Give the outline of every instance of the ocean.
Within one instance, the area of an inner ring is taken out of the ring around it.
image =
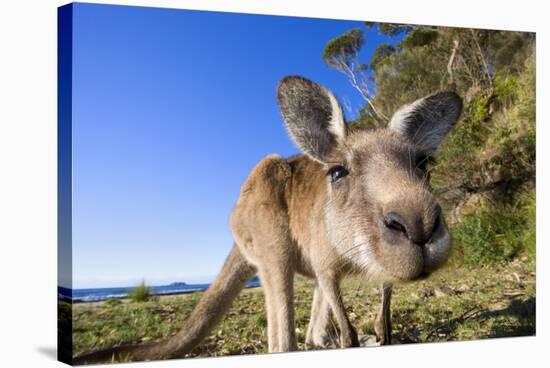
[[[134,287],[122,287],[100,288],[76,289],[71,289],[58,286],[58,299],[76,302],[88,302],[101,301],[109,299],[118,299],[127,297],[129,293]],[[167,285],[149,286],[152,295],[167,295],[187,293],[206,290],[210,284],[189,284],[178,282]],[[260,283],[259,279],[255,277],[244,287],[248,288],[259,287]]]

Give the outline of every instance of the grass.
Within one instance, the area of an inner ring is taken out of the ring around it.
[[[393,339],[402,343],[420,343],[480,339],[496,337],[533,335],[535,331],[535,284],[534,261],[527,256],[510,262],[498,264],[489,267],[467,268],[447,268],[437,273],[427,280],[396,287],[392,303]],[[83,303],[73,305],[73,338],[75,355],[124,343],[134,343],[167,338],[176,332],[203,293],[193,294],[163,297],[139,303],[128,300],[118,303]],[[188,357],[263,353],[267,352],[266,318],[262,288],[244,290],[234,303],[223,321],[211,333]],[[356,279],[349,279],[343,282],[343,296],[350,319],[361,335],[374,334],[373,324],[380,297],[375,285]],[[300,350],[307,349],[304,344],[311,304],[313,284],[311,280],[297,279],[295,293],[296,315],[296,331]]]

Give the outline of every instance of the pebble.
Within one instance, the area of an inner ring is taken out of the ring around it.
[[[439,298],[455,294],[455,291],[452,289],[448,287],[444,286],[440,287],[438,287],[433,290],[433,295],[438,298]]]

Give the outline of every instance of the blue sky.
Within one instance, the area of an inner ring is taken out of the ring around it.
[[[78,4],[74,6],[73,35],[73,287],[132,286],[143,279],[151,285],[176,281],[197,282],[210,281],[220,268],[232,245],[229,217],[241,185],[254,164],[270,152],[289,157],[299,152],[287,136],[276,104],[275,87],[284,75],[298,74],[314,80],[328,87],[357,111],[364,103],[342,74],[324,64],[320,55],[328,40],[357,26],[366,31],[366,43],[361,53],[361,61],[368,61],[377,45],[389,40],[373,31],[367,31],[360,22],[134,7]],[[355,115],[346,110],[347,117]]]

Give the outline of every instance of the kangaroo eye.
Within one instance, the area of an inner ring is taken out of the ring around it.
[[[330,175],[332,183],[334,183],[341,179],[349,174],[349,172],[344,166],[340,165],[336,165],[336,166],[331,167],[327,173],[327,175]]]

